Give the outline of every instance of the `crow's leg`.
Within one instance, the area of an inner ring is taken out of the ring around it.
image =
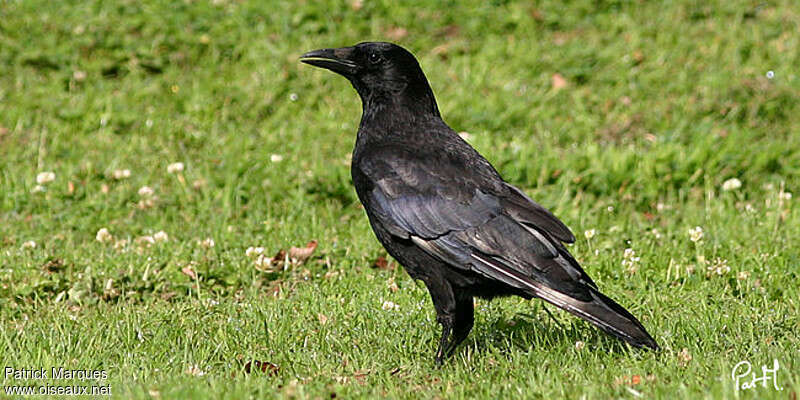
[[[450,346],[448,343],[456,322],[457,315],[456,310],[456,299],[451,284],[442,276],[434,274],[422,278],[430,293],[437,315],[437,322],[442,325],[442,335],[435,356],[436,365],[441,365],[448,352]]]
[[[456,291],[456,306],[455,321],[451,340],[445,352],[445,357],[450,357],[458,346],[460,344],[464,341],[472,329],[474,322],[474,301],[472,296]]]
[[[435,355],[435,361],[436,365],[441,366],[445,357],[449,357],[449,348],[448,339],[451,335],[452,329],[452,319],[448,318],[447,319],[437,318],[442,325],[442,333],[439,345]]]

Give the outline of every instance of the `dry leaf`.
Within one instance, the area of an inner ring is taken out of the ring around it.
[[[446,58],[449,50],[450,45],[448,44],[442,44],[435,47],[431,50],[431,52],[434,56],[438,56],[442,58]]]
[[[552,88],[554,91],[558,91],[567,86],[568,84],[567,80],[561,75],[557,73],[556,73],[552,75],[551,80]]]
[[[389,29],[388,29],[386,33],[386,36],[395,41],[400,41],[406,37],[408,36],[408,30],[402,27],[393,27]]]
[[[692,359],[692,357],[687,348],[683,348],[678,354],[677,356],[678,360],[680,366],[684,367],[688,365],[688,364]]]
[[[205,375],[205,372],[196,364],[189,366],[186,371],[187,374],[195,376],[201,376]]]
[[[316,240],[311,240],[313,241],[308,242],[306,246],[301,248],[291,247],[289,251],[289,256],[294,264],[303,264],[313,253],[317,247],[318,243]]]
[[[328,317],[321,313],[318,314],[318,319],[321,325],[325,325],[328,321]]]
[[[252,360],[247,362],[244,367],[245,372],[248,374],[255,372],[259,370],[263,373],[267,373],[273,376],[277,375],[280,369],[278,365],[268,362],[256,360]]]
[[[42,269],[49,274],[52,273],[58,272],[64,269],[65,264],[63,260],[56,258],[52,258],[42,265]]]
[[[197,278],[197,274],[189,264],[181,269],[181,272],[191,278],[191,279],[196,280]]]
[[[371,268],[375,268],[383,270],[392,270],[395,268],[394,264],[389,262],[386,258],[385,256],[379,256],[378,258],[374,260],[371,266]]]

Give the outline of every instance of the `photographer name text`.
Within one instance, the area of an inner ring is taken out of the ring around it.
[[[7,380],[11,379],[16,380],[107,380],[108,374],[105,370],[83,369],[69,369],[62,367],[40,368],[18,368],[7,366],[4,369],[4,378]]]

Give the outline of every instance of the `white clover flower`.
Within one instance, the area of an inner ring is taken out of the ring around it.
[[[272,154],[270,157],[270,161],[274,163],[277,163],[283,161],[284,157],[282,155],[276,154]]]
[[[129,178],[131,175],[131,171],[128,169],[117,169],[112,172],[112,178],[116,180],[121,180]]]
[[[113,236],[112,236],[107,228],[101,228],[96,234],[96,240],[99,242],[103,243],[107,243],[113,241]]]
[[[23,243],[22,246],[23,249],[32,249],[37,247],[36,241],[30,240]]]
[[[624,268],[630,273],[635,273],[638,268],[636,264],[640,259],[640,257],[636,257],[635,252],[632,248],[625,248],[623,255],[623,259],[621,263]]]
[[[205,372],[196,364],[192,365],[190,365],[187,370],[186,373],[193,376],[201,376],[205,375]]]
[[[386,311],[399,310],[399,305],[396,304],[390,301],[384,301],[381,308]]]
[[[211,238],[207,238],[201,241],[198,241],[198,245],[204,248],[213,248],[215,245],[215,243],[213,239]]]
[[[591,230],[586,230],[584,233],[584,235],[587,240],[591,240],[596,234],[596,230],[594,229],[589,229]]]
[[[582,350],[585,346],[585,343],[581,341],[576,341],[575,344],[575,349],[578,351]]]
[[[293,102],[298,100],[298,95],[295,93],[291,93],[289,96],[290,101],[294,101]]]
[[[740,271],[737,275],[737,279],[740,280],[745,280],[749,278],[750,274],[748,271]]]
[[[45,191],[45,187],[41,185],[37,185],[30,191],[33,193],[38,193],[43,192]]]
[[[247,248],[245,252],[246,256],[251,258],[256,257],[263,254],[265,250],[263,247],[252,247],[252,246]]]
[[[780,192],[779,194],[779,198],[782,200],[787,201],[792,199],[792,193],[790,192]]]
[[[167,233],[163,231],[159,231],[153,235],[153,239],[157,242],[164,242],[168,241],[169,238]]]
[[[128,240],[126,239],[122,239],[115,241],[113,247],[116,250],[120,250],[120,251],[124,250],[128,243]]]
[[[722,259],[718,257],[713,262],[707,269],[709,275],[715,274],[720,276],[728,273],[731,269],[727,264],[727,259]]]
[[[259,254],[254,261],[254,265],[259,269],[268,269],[272,267],[273,258],[271,257],[264,256],[263,254]]]
[[[143,186],[138,190],[138,194],[142,197],[149,197],[153,196],[154,192],[155,191],[151,188],[147,186]]]
[[[142,247],[149,247],[155,244],[155,240],[153,236],[146,235],[140,237],[135,240],[136,243]]]
[[[38,174],[36,178],[36,182],[41,185],[44,185],[51,182],[55,180],[55,174],[54,172],[46,171],[47,172],[42,172]]]
[[[695,228],[691,228],[689,231],[690,240],[696,243],[702,240],[704,235],[703,230],[700,226],[696,226]]]
[[[176,163],[169,164],[167,168],[167,172],[171,174],[174,173],[179,173],[183,171],[184,169],[184,164],[181,162],[174,162]]]
[[[741,188],[742,184],[742,183],[739,179],[735,178],[732,178],[725,181],[724,182],[722,186],[723,191],[730,191],[735,190]]]

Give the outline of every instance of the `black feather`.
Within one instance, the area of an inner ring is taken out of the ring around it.
[[[353,47],[319,50],[305,54],[302,61],[334,71],[348,78],[362,99],[363,111],[351,167],[354,185],[378,239],[392,256],[399,261],[413,278],[422,280],[428,288],[443,330],[437,357],[438,363],[467,336],[473,325],[472,298],[511,295],[540,298],[590,322],[604,331],[637,347],[659,348],[657,344],[637,319],[621,306],[598,291],[597,286],[562,244],[576,241],[572,232],[550,212],[503,179],[488,161],[458,135],[441,119],[433,93],[416,59],[405,49],[390,43],[363,43]]]

